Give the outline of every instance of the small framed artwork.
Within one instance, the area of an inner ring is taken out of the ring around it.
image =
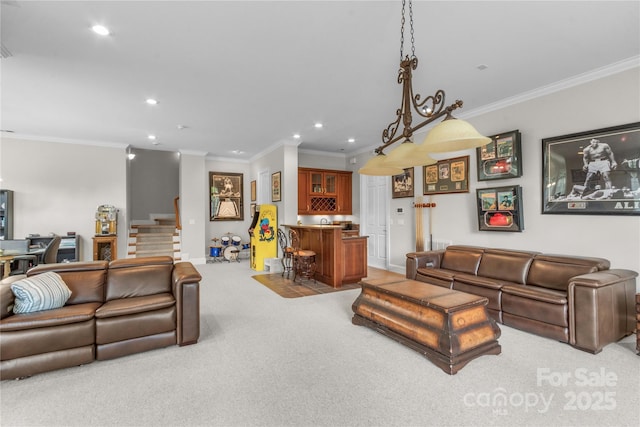
[[[523,212],[522,205],[522,190],[520,186],[507,186],[503,187],[480,189],[476,189],[477,199],[477,210],[479,231],[497,231],[520,232],[524,230]]]
[[[243,199],[243,173],[209,172],[210,196],[210,221],[223,220],[244,220],[243,212],[244,208]]]
[[[251,202],[255,202],[257,198],[257,185],[256,180],[252,180],[250,183],[251,198]]]
[[[478,181],[485,181],[518,177],[522,176],[521,143],[521,133],[517,130],[511,131],[491,136],[491,143],[476,149],[477,155],[477,175]]]
[[[257,204],[255,203],[251,203],[250,206],[250,214],[251,218],[253,218],[256,212],[257,206]]]
[[[436,194],[459,193],[469,192],[469,181],[468,177],[469,165],[469,156],[464,156],[440,161],[432,165],[423,166],[423,178],[424,176],[423,191],[424,195]]]
[[[640,215],[640,122],[544,139],[542,141],[543,158],[542,163],[542,214],[620,215]]]
[[[414,197],[414,166],[409,168],[405,168],[403,173],[396,175],[392,176],[392,198],[399,198]]]
[[[272,180],[271,178],[272,188],[272,202],[277,202],[281,201],[281,172],[277,172],[272,174]]]

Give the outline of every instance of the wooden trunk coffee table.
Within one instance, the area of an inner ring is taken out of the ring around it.
[[[483,355],[500,354],[501,348],[498,342],[500,331],[494,320],[489,317],[486,310],[487,298],[465,293],[426,283],[407,279],[384,283],[384,280],[361,281],[362,291],[351,307],[355,313],[351,323],[369,327],[419,352],[449,374],[454,374],[472,360]]]

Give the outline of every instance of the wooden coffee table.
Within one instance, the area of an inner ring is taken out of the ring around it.
[[[501,350],[498,340],[501,332],[495,321],[488,316],[486,306],[488,302],[487,298],[413,280],[403,279],[390,282],[382,280],[363,281],[361,293],[352,305],[354,313],[352,324],[366,326],[391,338],[422,354],[447,373],[454,374],[472,360],[483,355],[500,354]]]

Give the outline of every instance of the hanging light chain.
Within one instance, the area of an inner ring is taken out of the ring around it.
[[[413,1],[409,0],[409,18],[411,41],[411,58],[415,58],[415,40],[414,36],[413,19],[412,2]],[[405,16],[405,6],[406,0],[402,0],[402,10],[401,27],[400,50],[400,61],[404,60],[404,54],[403,50],[404,44],[404,38]]]
[[[402,7],[401,28],[400,49],[400,61],[404,60],[403,59],[403,55],[404,35],[405,13],[405,0],[402,0]]]
[[[416,57],[415,54],[415,45],[414,32],[413,19],[412,2],[413,1],[409,0],[409,7],[410,25],[411,45],[412,55],[412,59]]]

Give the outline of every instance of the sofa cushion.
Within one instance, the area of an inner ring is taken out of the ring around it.
[[[163,308],[170,307],[175,304],[175,300],[172,294],[167,293],[148,296],[126,298],[108,301],[99,308],[96,312],[96,318],[107,318],[132,314],[157,310]]]
[[[449,270],[437,268],[431,268],[428,267],[424,268],[418,268],[417,273],[415,280],[439,286],[448,288],[450,289],[453,283],[454,277],[454,272]]]
[[[156,257],[121,259],[112,261],[109,265],[105,296],[106,301],[115,300],[123,298],[137,297],[165,293],[170,293],[172,289],[172,273],[174,265],[173,259],[168,256],[160,256]]]
[[[441,264],[441,268],[471,274],[476,274],[484,249],[470,246],[449,246],[444,253]]]
[[[524,318],[538,321],[567,328],[568,326],[568,306],[566,293],[538,287],[515,285],[507,285],[502,288],[502,303],[503,319],[507,325],[504,315],[507,313]]]
[[[566,292],[571,278],[579,275],[591,273],[598,271],[598,262],[589,263],[576,260],[573,264],[566,258],[562,260],[552,256],[540,255],[542,256],[536,256],[529,270],[526,284],[536,286],[562,291]]]
[[[534,252],[517,251],[494,249],[487,249],[482,256],[477,274],[480,276],[521,284],[525,284],[529,267],[536,253]]]
[[[52,264],[40,264],[27,272],[27,276],[30,277],[50,271],[58,273],[65,282],[72,293],[66,304],[69,305],[104,301],[104,286],[106,278],[108,261],[87,261],[85,262],[76,262]]]
[[[36,276],[26,278],[12,283],[11,288],[15,296],[13,311],[17,314],[33,312],[58,308],[63,307],[71,295],[71,292],[60,276],[54,272],[47,272]]]
[[[1,320],[0,323],[0,332],[5,332],[50,327],[82,322],[93,319],[96,311],[101,304],[99,303],[87,303],[85,304],[67,305],[60,308],[42,311],[14,315]]]
[[[95,342],[95,318],[86,321],[54,326],[32,328],[0,334],[0,343],[2,350],[0,357],[3,361],[35,355],[50,355],[41,359],[42,363],[46,365],[52,361],[54,352],[69,349],[87,346],[92,346]]]

